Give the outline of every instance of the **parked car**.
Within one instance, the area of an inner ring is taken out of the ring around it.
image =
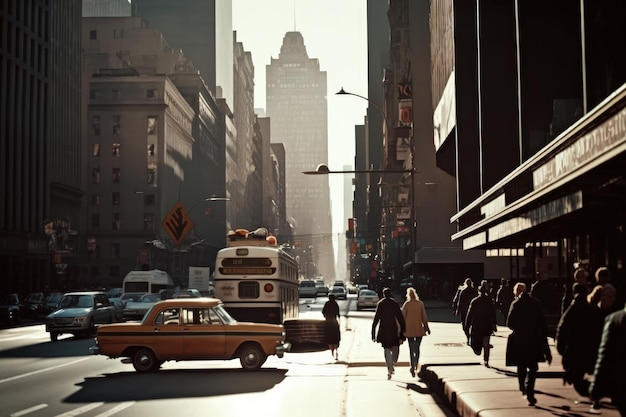
[[[108,323],[113,323],[115,315],[115,309],[111,304],[105,292],[92,291],[90,292],[74,292],[66,293],[59,303],[57,310],[49,314],[46,318],[46,331],[49,332],[51,341],[57,341],[59,334],[70,333],[76,337],[83,336],[89,337],[95,333],[96,325]]]
[[[0,324],[8,325],[9,324],[19,324],[21,320],[21,307],[20,300],[18,294],[11,293],[5,296],[0,300]]]
[[[21,311],[21,316],[35,319],[45,314],[45,296],[43,292],[35,292],[29,294],[23,304]]]
[[[316,295],[318,295],[327,296],[329,292],[329,289],[324,280],[317,280],[315,281],[316,285]]]
[[[314,280],[304,280],[300,282],[299,287],[299,295],[301,298],[308,297],[316,297],[317,292],[317,288]]]
[[[44,302],[45,306],[44,307],[44,311],[43,311],[46,315],[56,310],[59,303],[63,296],[63,293],[59,292],[52,292],[46,296]]]
[[[141,320],[148,310],[156,303],[161,300],[161,296],[158,294],[147,293],[142,295],[137,301],[131,300],[125,302],[123,312],[123,316],[124,320]]]
[[[347,299],[347,293],[345,287],[339,286],[333,286],[329,294],[334,294],[337,299]]]
[[[108,299],[116,298],[120,298],[123,293],[123,289],[121,288],[111,288],[107,290],[107,296],[110,298]]]
[[[361,289],[357,296],[357,310],[359,311],[365,308],[375,308],[380,300],[378,295],[375,291],[367,289]]]
[[[96,345],[90,348],[91,353],[104,355],[110,358],[123,358],[122,363],[132,363],[137,372],[154,372],[167,360],[226,360],[239,358],[242,367],[247,370],[255,370],[261,367],[269,355],[276,355],[281,358],[290,347],[285,341],[284,327],[279,324],[251,323],[238,322],[227,312],[219,299],[211,298],[176,298],[157,302],[140,322],[107,325],[97,328]]]

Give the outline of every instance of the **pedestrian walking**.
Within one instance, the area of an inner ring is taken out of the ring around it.
[[[496,298],[496,306],[499,310],[503,317],[505,322],[508,315],[509,309],[514,297],[513,290],[510,284],[510,280],[505,278],[501,278],[501,282],[500,286],[497,291]]]
[[[483,352],[484,366],[489,367],[489,361],[491,345],[490,342],[490,337],[497,329],[496,310],[492,299],[490,295],[490,290],[487,281],[482,280],[479,290],[479,295],[472,300],[469,306],[466,319],[466,323],[470,336],[470,345],[477,356]]]
[[[592,306],[587,299],[587,290],[584,285],[576,283],[573,287],[573,300],[560,319],[558,324],[555,338],[557,351],[562,357],[562,365],[564,370],[563,383],[572,384],[578,393],[583,396],[588,396],[589,383],[585,378],[585,374],[592,374],[599,342],[595,335],[601,331],[601,323],[598,323]]]
[[[594,377],[591,382],[589,390],[591,401],[598,401],[604,397],[609,397],[617,408],[622,417],[626,417],[626,384],[624,384],[624,380],[626,373],[626,355],[623,354],[626,347],[626,307],[625,309],[611,314],[606,319],[603,330],[594,371]]]
[[[405,336],[406,327],[403,315],[399,305],[392,297],[391,289],[385,287],[382,292],[384,298],[378,302],[372,326],[372,340],[381,344],[384,350],[384,356],[388,372],[387,379],[390,379],[395,370],[394,366],[397,362],[399,353],[399,347]]]
[[[325,333],[325,340],[331,353],[335,360],[338,360],[338,349],[341,337],[340,330],[340,309],[333,293],[328,295],[329,300],[323,305],[322,313],[325,319],[325,325],[324,329]]]
[[[416,375],[417,369],[419,362],[421,341],[423,336],[430,334],[428,319],[424,304],[419,298],[415,289],[409,286],[406,292],[406,300],[401,308],[402,314],[404,318],[406,326],[406,330],[405,334],[409,348],[410,358],[410,373],[414,378]]]
[[[519,282],[514,287],[515,300],[512,302],[509,314],[507,318],[507,325],[512,331],[508,338],[506,352],[506,366],[517,366],[519,389],[527,399],[529,405],[534,406],[537,401],[535,397],[535,385],[538,368],[538,363],[546,361],[551,364],[552,358],[547,339],[547,323],[540,302],[526,293],[526,284]]]
[[[455,307],[455,315],[459,316],[461,324],[467,340],[469,346],[469,333],[466,327],[466,318],[470,303],[478,294],[477,290],[473,287],[473,283],[470,278],[466,278],[463,286],[459,288],[455,297],[453,304]]]

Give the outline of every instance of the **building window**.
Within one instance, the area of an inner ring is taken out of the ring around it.
[[[92,213],[91,220],[91,227],[94,229],[98,229],[100,226],[100,214],[98,213]]]
[[[99,143],[94,143],[92,146],[92,154],[94,157],[98,157],[100,154],[100,148]]]
[[[111,266],[110,269],[110,276],[115,278],[119,278],[120,276],[120,267],[118,266]]]
[[[152,135],[156,135],[157,133],[157,118],[153,116],[149,116],[147,119],[147,133],[149,136]]]
[[[100,205],[100,196],[98,195],[92,195],[91,200],[91,206],[94,207],[99,207]]]
[[[92,183],[95,184],[100,184],[100,172],[99,168],[93,168],[92,171]]]
[[[148,144],[147,147],[147,155],[150,156],[154,156],[155,154],[155,145],[153,144]]]
[[[115,156],[120,156],[120,151],[121,145],[118,143],[113,143],[112,146],[112,155]]]
[[[120,244],[118,243],[112,243],[111,246],[111,258],[112,258],[116,259],[120,257]]]
[[[156,184],[156,164],[152,163],[150,163],[149,165],[148,163],[147,176],[147,184],[151,184],[152,185]]]
[[[100,136],[100,116],[92,116],[92,131],[94,136]]]
[[[99,99],[101,96],[101,90],[99,89],[91,89],[90,92],[90,99],[95,100]]]
[[[112,229],[115,230],[120,230],[121,226],[121,224],[120,213],[113,213],[112,225]]]
[[[115,206],[119,206],[120,204],[120,193],[118,192],[113,192],[112,195],[112,204]]]
[[[155,196],[151,194],[145,194],[144,197],[144,206],[149,207],[151,207],[155,205]]]
[[[144,230],[154,230],[154,214],[150,213],[144,213]]]
[[[97,38],[97,30],[90,30],[90,39],[92,40],[96,40]]]
[[[112,182],[115,183],[120,183],[120,168],[113,168],[112,171]]]
[[[146,98],[151,99],[157,99],[158,97],[158,90],[156,89],[148,89],[146,93]]]
[[[121,116],[119,115],[115,115],[113,116],[112,129],[112,134],[115,136],[120,135],[121,129]]]

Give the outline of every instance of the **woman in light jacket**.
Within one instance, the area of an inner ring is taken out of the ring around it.
[[[401,309],[406,325],[406,330],[405,334],[407,338],[410,352],[410,371],[412,376],[415,377],[420,355],[420,348],[422,337],[430,333],[426,311],[423,303],[419,298],[414,288],[408,287],[406,293],[406,300]]]

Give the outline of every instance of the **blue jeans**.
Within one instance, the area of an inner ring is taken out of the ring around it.
[[[395,347],[388,348],[384,348],[384,356],[388,371],[390,373],[394,371],[394,363],[398,361],[399,351],[399,346],[393,346]]]
[[[409,337],[407,338],[409,349],[410,358],[410,362],[411,368],[416,369],[418,365],[420,353],[420,348],[422,337],[421,336],[417,337]]]

